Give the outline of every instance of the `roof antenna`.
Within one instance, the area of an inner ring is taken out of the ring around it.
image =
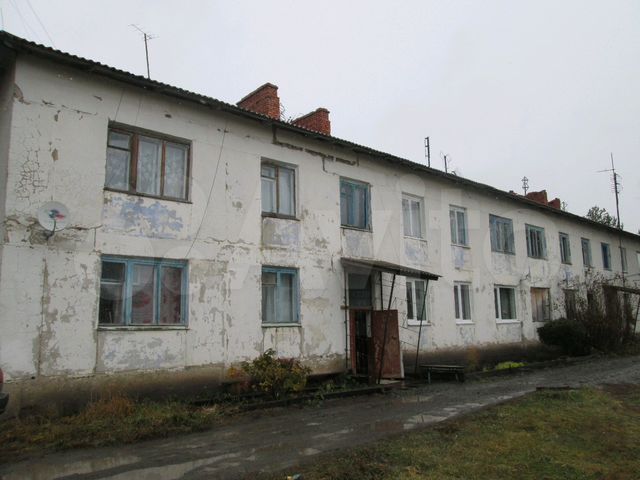
[[[527,194],[528,189],[529,191],[529,180],[525,175],[522,179],[522,186],[524,193],[525,197]]]
[[[440,152],[440,156],[444,163],[445,171],[445,173],[448,173],[448,167],[449,163],[451,160],[449,155],[442,152]]]
[[[612,172],[612,189],[615,194],[616,205],[617,221],[617,228],[621,229],[620,215],[619,208],[619,194],[621,191],[620,175],[617,174],[615,168],[613,154],[610,154],[611,160],[611,164],[612,168],[599,171],[597,173],[606,172]]]
[[[143,35],[145,47],[146,62],[147,70],[147,78],[150,79],[149,57],[148,46],[148,41],[159,37],[152,35],[151,35],[145,32],[135,24],[130,24],[130,26],[134,28],[140,32]]]
[[[425,157],[427,160],[427,166],[430,167],[431,167],[430,158],[430,139],[429,137],[425,137],[424,141],[425,151]]]

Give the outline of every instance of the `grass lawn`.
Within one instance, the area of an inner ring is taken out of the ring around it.
[[[125,396],[116,395],[89,404],[87,408],[78,414],[64,417],[38,415],[10,420],[0,423],[0,463],[15,461],[30,455],[38,455],[48,452],[73,448],[125,444],[147,439],[167,437],[172,435],[206,430],[240,409],[233,406],[194,407],[182,402],[167,402],[135,401]]]
[[[497,406],[426,429],[409,433],[348,451],[323,455],[310,464],[283,473],[254,477],[261,479],[285,479],[287,474],[302,473],[304,480],[335,479],[343,480],[392,479],[464,479],[553,480],[588,479],[635,480],[640,478],[640,386],[609,386],[604,388],[567,391],[540,391],[519,400]]]

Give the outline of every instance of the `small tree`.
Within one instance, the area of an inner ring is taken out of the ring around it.
[[[592,206],[586,214],[586,218],[605,225],[612,227],[617,228],[617,219],[603,208],[596,206]],[[625,225],[621,224],[620,228],[623,229]]]
[[[242,370],[251,377],[253,384],[253,388],[267,394],[276,400],[291,393],[301,391],[305,388],[308,376],[311,372],[310,368],[302,365],[297,359],[283,359],[275,357],[275,350],[269,349],[264,353],[253,361],[242,363]]]

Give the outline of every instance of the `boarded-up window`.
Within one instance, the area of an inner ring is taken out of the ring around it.
[[[532,316],[534,322],[542,322],[551,320],[551,313],[550,292],[548,288],[531,288],[531,294]]]

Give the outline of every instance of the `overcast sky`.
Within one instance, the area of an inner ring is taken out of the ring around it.
[[[522,177],[527,175],[532,190],[546,189],[550,199],[557,196],[567,203],[569,211],[583,216],[596,203],[615,214],[615,203],[609,176],[596,171],[610,168],[610,151],[622,178],[621,215],[626,229],[637,233],[640,223],[640,1],[384,1],[177,1],[0,0],[3,28],[16,35],[138,74],[145,74],[144,48],[140,34],[128,25],[135,24],[158,37],[150,42],[151,75],[154,79],[232,103],[267,81],[277,84],[287,117],[295,117],[321,106],[330,109],[333,135],[415,161],[424,162],[424,136],[431,136],[432,166],[443,169],[440,152],[450,155],[452,166],[460,175],[503,189],[521,191]]]

